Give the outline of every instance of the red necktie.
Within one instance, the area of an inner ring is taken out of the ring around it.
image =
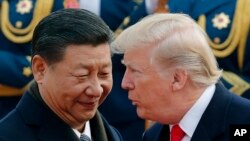
[[[181,139],[185,136],[185,132],[178,126],[180,125],[175,125],[172,127],[171,134],[171,140],[169,141],[181,141]]]

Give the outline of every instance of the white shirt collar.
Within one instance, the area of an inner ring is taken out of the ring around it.
[[[190,141],[197,126],[204,112],[211,100],[214,94],[215,90],[215,86],[214,84],[210,86],[202,93],[202,94],[200,97],[190,109],[184,116],[181,120],[179,124],[179,125],[181,128],[186,134],[182,140],[183,141]],[[170,125],[170,130],[172,129],[172,125]]]
[[[81,133],[77,130],[73,128],[72,128],[75,133],[77,136],[78,137],[80,138],[80,135],[83,134],[87,135],[91,140],[91,132],[90,127],[90,123],[88,120],[85,124],[85,127],[83,133]]]

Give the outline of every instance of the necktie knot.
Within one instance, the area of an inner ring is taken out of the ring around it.
[[[181,141],[181,139],[185,136],[185,132],[178,126],[180,125],[175,125],[172,127],[171,134],[171,141]]]
[[[87,135],[83,134],[81,134],[80,139],[80,141],[91,141],[91,140]]]

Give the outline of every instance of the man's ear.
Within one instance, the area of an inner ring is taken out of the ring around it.
[[[174,78],[172,83],[173,91],[177,91],[183,88],[185,85],[187,81],[187,77],[188,77],[187,75],[187,71],[184,69],[180,68],[176,68],[173,74],[173,76]]]
[[[45,72],[47,67],[47,64],[45,60],[39,55],[35,55],[32,59],[32,72],[33,70],[34,79],[35,79],[37,83],[42,83],[42,81],[44,77]]]

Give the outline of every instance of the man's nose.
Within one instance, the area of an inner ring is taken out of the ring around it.
[[[122,80],[121,88],[122,87],[124,89],[129,90],[134,88],[132,81],[130,78],[129,73],[126,72],[128,71],[126,71]]]
[[[97,79],[93,80],[91,80],[89,86],[86,91],[86,94],[91,96],[95,96],[96,97],[101,96],[101,95],[103,92],[103,87],[101,85],[100,81]]]

